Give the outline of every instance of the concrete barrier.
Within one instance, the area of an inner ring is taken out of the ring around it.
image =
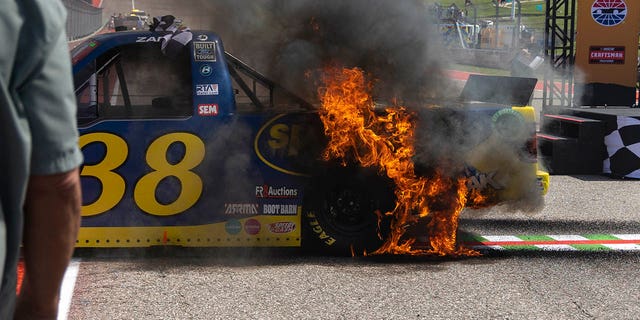
[[[494,68],[499,69],[510,70],[512,61],[515,57],[517,52],[509,50],[476,49],[452,48],[447,49],[450,54],[450,59],[455,63],[478,66],[479,67]]]
[[[67,36],[69,41],[81,38],[91,34],[102,28],[106,23],[102,15],[103,9],[94,6],[83,0],[61,0],[67,10],[67,23],[66,28]]]

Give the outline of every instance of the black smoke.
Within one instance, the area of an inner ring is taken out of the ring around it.
[[[383,105],[404,105],[415,111],[419,118],[416,136],[416,167],[425,173],[437,167],[450,177],[460,174],[471,160],[484,159],[493,164],[484,166],[488,174],[497,171],[504,172],[503,178],[495,184],[515,184],[522,201],[514,207],[528,211],[540,207],[539,191],[530,163],[523,163],[515,145],[525,145],[526,139],[504,144],[492,131],[491,116],[467,112],[465,105],[448,101],[460,92],[443,74],[450,62],[446,50],[442,45],[428,4],[417,0],[392,1],[388,0],[267,0],[263,1],[243,0],[202,1],[203,12],[211,13],[207,21],[198,27],[216,31],[223,39],[225,49],[274,81],[312,103],[317,103],[323,67],[332,66],[362,69],[373,83],[373,97]]]
[[[227,50],[290,90],[311,101],[316,101],[320,70],[327,65],[352,68],[357,67],[365,71],[374,82],[374,95],[377,99],[405,104],[417,105],[426,99],[432,99],[445,92],[445,83],[440,75],[443,67],[446,63],[446,57],[434,35],[434,26],[428,6],[421,1],[407,0],[399,1],[377,0],[332,0],[324,1],[306,0],[296,1],[278,0],[258,1],[229,0],[219,2],[215,7],[221,9],[215,17],[227,16],[224,22],[213,18],[211,23],[222,36]]]

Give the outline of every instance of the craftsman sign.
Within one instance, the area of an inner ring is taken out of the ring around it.
[[[589,64],[624,64],[625,60],[625,46],[590,46],[589,51]]]

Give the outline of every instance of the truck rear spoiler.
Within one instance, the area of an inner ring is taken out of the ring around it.
[[[525,106],[530,105],[537,80],[536,78],[529,78],[506,76],[495,76],[471,74],[465,84],[459,98],[460,102],[474,102],[472,101],[495,103],[513,106]]]

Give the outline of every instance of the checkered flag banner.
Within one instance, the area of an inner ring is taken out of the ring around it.
[[[172,32],[162,37],[161,46],[162,53],[169,57],[176,57],[192,39],[193,35],[188,27],[179,26],[181,21],[170,15],[166,15],[161,17],[154,17],[152,25],[150,27],[150,31],[165,31]]]
[[[603,163],[603,172],[619,177],[633,178],[640,179],[640,120],[631,117],[621,116],[617,116],[617,128],[605,136],[604,142],[607,149],[608,156]]]

